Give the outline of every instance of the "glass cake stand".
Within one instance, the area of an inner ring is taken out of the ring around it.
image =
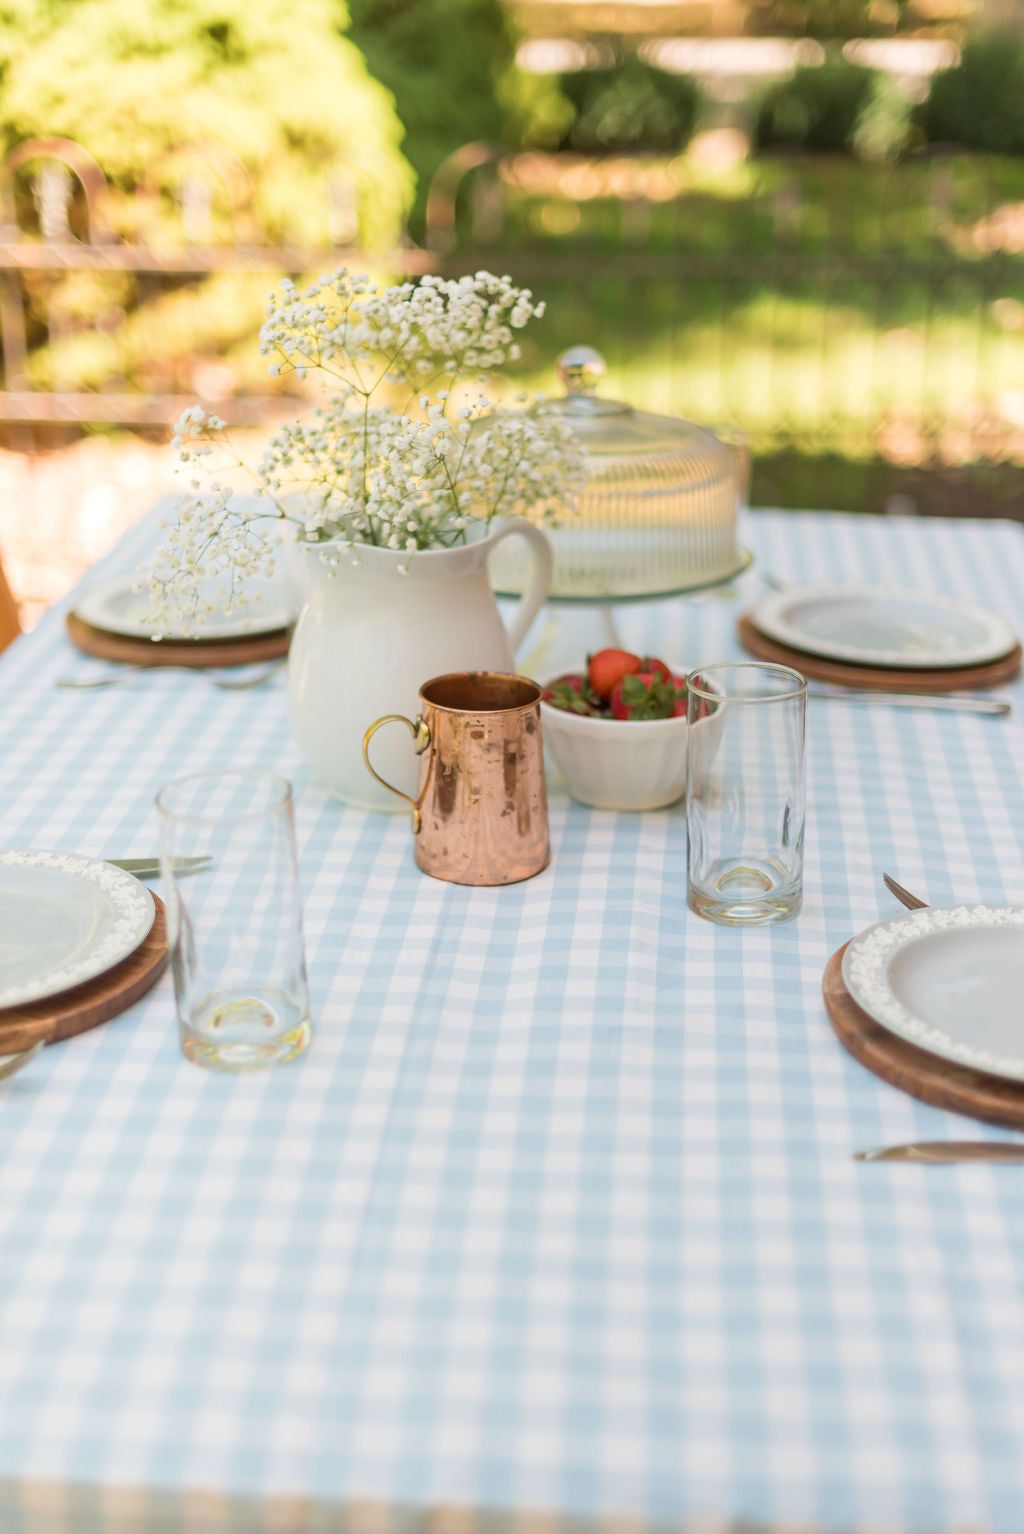
[[[750,567],[752,554],[736,544],[736,515],[746,499],[748,460],[745,439],[724,440],[714,431],[679,418],[648,413],[597,393],[607,367],[595,349],[579,345],[562,354],[558,365],[566,395],[545,408],[559,413],[578,437],[586,453],[590,476],[563,523],[549,532],[554,555],[554,569],[540,654],[530,654],[535,674],[551,674],[558,664],[577,665],[586,652],[619,643],[614,617],[616,607],[691,595],[728,584]],[[528,569],[527,552],[520,539],[507,539],[496,550],[488,569],[492,588],[499,597],[515,597],[526,587]]]
[[[543,679],[580,666],[587,655],[603,648],[631,648],[620,635],[615,618],[616,609],[672,599],[682,599],[727,586],[750,568],[754,557],[748,548],[737,547],[735,566],[712,577],[644,591],[632,591],[605,599],[565,592],[552,592],[527,636],[516,667],[526,675]],[[518,598],[518,589],[504,589],[492,580],[492,587],[500,601]]]

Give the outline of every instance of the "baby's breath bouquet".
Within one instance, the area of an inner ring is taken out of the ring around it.
[[[297,419],[278,428],[258,466],[250,469],[257,499],[241,498],[217,476],[247,466],[233,450],[223,421],[195,405],[179,421],[174,445],[190,488],[177,502],[177,518],[152,564],[139,573],[152,592],[151,615],[158,625],[193,633],[207,614],[204,598],[210,576],[222,580],[222,600],[231,607],[245,600],[245,581],[270,567],[283,523],[293,523],[298,537],[321,546],[325,562],[359,561],[361,545],[383,547],[408,556],[464,543],[494,518],[520,514],[553,521],[568,505],[585,472],[580,444],[560,415],[521,395],[514,410],[495,406],[481,388],[489,375],[520,356],[514,334],[544,310],[528,291],[485,271],[450,281],[432,276],[382,289],[342,268],[301,291],[286,279],[270,297],[260,343],[272,376],[315,377],[327,396],[307,420]]]

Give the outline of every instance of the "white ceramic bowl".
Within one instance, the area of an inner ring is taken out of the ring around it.
[[[660,809],[677,801],[686,791],[687,718],[635,721],[589,717],[568,712],[541,701],[543,743],[566,780],[571,796],[583,803],[601,809],[638,811]],[[720,709],[693,728],[715,727],[722,713]],[[552,678],[542,686],[546,687],[558,678]]]

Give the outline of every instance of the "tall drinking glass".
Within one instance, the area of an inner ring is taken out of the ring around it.
[[[311,1034],[291,787],[285,778],[263,771],[229,771],[198,774],[173,780],[157,796],[161,836],[161,857],[181,1043],[186,1057],[198,1064],[232,1072],[292,1059],[307,1047]],[[199,871],[190,871],[184,859],[210,858]]]
[[[687,769],[688,895],[690,908],[710,920],[731,925],[756,925],[787,920],[799,911],[802,901],[805,806],[805,677],[786,667],[755,662],[706,666],[688,676]]]

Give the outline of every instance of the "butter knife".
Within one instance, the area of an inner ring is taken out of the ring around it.
[[[15,1074],[37,1057],[44,1046],[44,1041],[40,1040],[28,1049],[12,1056],[0,1056],[0,1080],[7,1078]]]
[[[912,708],[998,716],[1007,716],[1011,711],[1011,703],[1001,700],[972,698],[946,694],[905,694],[814,686],[808,688],[808,697],[848,702],[854,704],[873,704]]]
[[[103,860],[138,877],[160,873],[161,866],[159,855],[153,855],[148,857],[130,858],[125,859],[107,858]],[[198,871],[213,862],[212,854],[192,857],[176,857],[171,859],[172,866],[175,871],[184,872]]]
[[[1005,1164],[1024,1163],[1024,1143],[973,1141],[936,1141],[907,1143],[855,1152],[853,1158],[860,1161],[877,1161],[908,1162],[920,1164],[987,1163],[1001,1163]]]

